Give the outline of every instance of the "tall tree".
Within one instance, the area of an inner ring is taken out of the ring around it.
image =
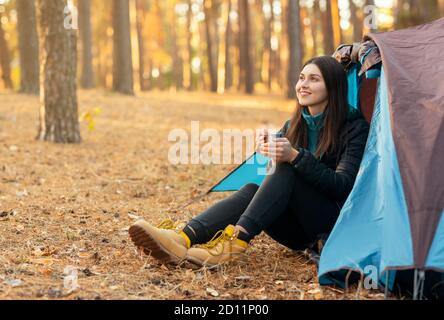
[[[188,90],[192,90],[193,88],[193,70],[192,66],[193,58],[192,37],[193,36],[192,31],[192,21],[193,17],[192,6],[192,0],[188,0],[187,22],[187,52],[188,60],[187,58],[188,66],[187,64],[188,70],[187,69],[188,79]]]
[[[145,15],[145,2],[142,0],[135,0],[136,10],[136,26],[138,43],[139,69],[139,83],[141,91],[145,91],[149,89],[148,83],[145,78],[145,42],[143,34],[144,21]]]
[[[2,77],[4,84],[5,88],[12,89],[13,87],[12,81],[11,79],[10,56],[9,49],[7,43],[5,35],[5,32],[3,28],[2,19],[2,14],[0,11],[0,65],[2,69]]]
[[[225,86],[224,84],[225,90],[231,89],[233,83],[233,69],[231,56],[231,52],[233,33],[232,29],[231,18],[232,4],[232,0],[228,0],[228,12],[226,25],[225,38]]]
[[[93,88],[95,86],[94,81],[93,61],[92,46],[92,37],[91,14],[91,0],[78,0],[79,12],[79,24],[82,53],[81,85],[82,88],[87,89]]]
[[[317,29],[317,25],[316,21],[312,18],[309,18],[310,24],[310,28],[311,36],[313,43],[313,56],[316,56],[317,54],[318,49],[317,44],[317,40],[318,34]],[[315,14],[316,5],[314,4],[311,17],[314,17],[316,13]],[[304,8],[306,9],[303,11],[307,12],[307,19],[310,15],[308,8]]]
[[[245,92],[248,94],[252,94],[254,91],[254,64],[252,52],[252,42],[251,21],[249,4],[248,0],[238,0],[239,24],[239,42],[240,64],[240,83],[241,87],[245,88]]]
[[[288,19],[288,33],[290,57],[289,57],[288,80],[288,90],[287,94],[288,98],[293,99],[296,97],[295,87],[299,77],[299,72],[301,71],[303,56],[303,50],[301,38],[301,30],[300,7],[299,0],[289,0],[288,5],[287,13]]]
[[[270,50],[269,60],[268,65],[268,88],[271,89],[272,87],[272,83],[273,79],[274,78],[280,65],[280,55],[278,51],[273,49],[271,45],[272,39],[274,34],[275,16],[273,6],[273,0],[269,0],[270,10],[271,8],[270,14],[271,14],[269,23],[270,27],[269,26],[270,30],[269,44],[266,45],[269,46]]]
[[[278,84],[280,88],[287,92],[286,88],[288,84],[288,77],[289,55],[288,30],[289,30],[288,16],[287,12],[288,8],[288,0],[286,1],[281,1],[281,9],[280,11],[284,14],[275,14],[276,21],[281,23],[281,33],[282,35],[277,42],[278,47],[278,51],[276,55],[275,72]]]
[[[77,38],[76,31],[67,27],[64,12],[64,10],[67,6],[67,0],[39,0],[38,5],[41,34],[43,38],[41,44],[42,64],[41,68],[42,72],[41,76],[43,85],[40,118],[40,127],[37,139],[59,143],[78,143],[81,141],[78,117],[78,107],[76,87],[77,43]]]
[[[396,28],[404,28],[421,24],[434,20],[443,16],[444,14],[444,0],[398,0],[394,10],[395,24]]]
[[[113,34],[113,90],[125,94],[130,95],[134,95],[133,84],[133,68],[132,57],[131,38],[130,25],[129,0],[112,0],[113,26],[114,33]]]
[[[27,0],[16,0],[18,37],[18,42],[20,61],[20,92],[30,94],[39,94],[39,47],[37,31],[37,27],[35,7],[35,2]]]
[[[203,57],[207,55],[207,46],[204,40],[205,38],[206,40],[206,30],[205,23],[200,23],[198,24],[199,34],[199,39],[200,39],[198,48],[200,57]],[[205,71],[204,73],[203,65],[201,65],[199,75],[199,79],[198,83],[199,85],[198,89],[201,90],[206,91],[208,90],[208,86],[207,79]]]
[[[273,26],[272,17],[271,13],[269,13],[269,17],[263,9],[263,24],[264,28],[263,37],[264,48],[262,58],[262,62],[261,81],[266,83],[269,90],[271,89],[271,67],[270,69],[272,52],[271,45],[272,30]],[[270,9],[272,12],[272,5],[270,5]]]
[[[322,32],[322,31],[319,25],[322,20],[322,13],[320,9],[320,7],[319,0],[314,0],[313,9],[313,19],[311,19],[311,23],[313,27],[315,33],[314,38],[315,43],[316,41],[316,52],[318,51],[318,47],[320,36]]]
[[[109,28],[112,24],[112,10],[109,10],[110,5],[110,1],[93,1],[94,20],[97,22],[93,24],[93,33],[95,36],[96,66],[95,70],[96,82],[100,87],[105,88],[112,89],[113,52],[113,37]]]
[[[334,48],[335,48],[343,42],[342,30],[340,26],[340,16],[339,5],[338,0],[331,0],[329,1],[328,1],[331,7],[332,21],[334,40]]]
[[[323,30],[323,37],[324,53],[327,54],[332,54],[334,50],[334,34],[333,27],[332,14],[331,3],[330,1],[326,1],[326,9],[323,15],[324,16],[322,20]]]
[[[353,42],[357,42],[362,40],[363,32],[363,21],[358,16],[358,12],[357,7],[354,1],[355,0],[349,0],[350,12],[351,15],[350,18],[353,29]]]
[[[215,39],[214,34],[215,30],[212,27],[213,19],[212,0],[204,0],[205,24],[206,41],[208,62],[210,75],[210,86],[212,92],[217,92],[218,87],[217,62],[217,54],[215,53],[216,49],[217,43],[216,44],[212,41]]]
[[[178,36],[177,27],[177,15],[174,6],[171,10],[171,20],[170,24],[172,40],[171,38],[172,45],[171,48],[171,55],[173,58],[173,83],[177,91],[183,87],[183,65],[181,57],[179,54]]]

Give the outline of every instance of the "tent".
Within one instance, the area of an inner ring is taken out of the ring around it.
[[[443,281],[444,263],[444,176],[441,168],[444,158],[444,18],[428,24],[403,30],[369,35],[378,47],[382,61],[381,73],[374,94],[371,89],[361,93],[361,100],[371,101],[369,95],[375,95],[369,136],[361,167],[353,189],[342,210],[336,225],[322,251],[319,268],[320,284],[330,284],[343,279],[344,271],[351,270],[367,276],[388,289],[392,289],[397,271],[414,269],[412,294],[416,299],[424,286],[426,271],[438,272]]]
[[[364,38],[365,42],[349,46],[351,56],[356,55],[356,50],[360,50],[360,59],[350,59],[347,63],[349,82],[349,105],[360,110],[371,124],[367,145],[355,185],[342,210],[337,222],[322,251],[319,266],[319,280],[322,285],[345,285],[352,275],[371,280],[388,291],[394,289],[395,280],[406,274],[408,285],[412,284],[411,294],[416,298],[420,297],[429,276],[434,279],[433,285],[444,283],[444,175],[441,167],[444,163],[444,17],[431,23],[398,31],[370,34]],[[266,160],[255,154],[209,191],[233,191],[250,182],[261,183],[264,177],[256,174],[258,168],[262,168]],[[375,47],[363,54],[368,43],[374,43]],[[370,69],[365,56],[375,60]],[[367,66],[366,73],[358,72]],[[339,61],[344,56],[337,56]]]

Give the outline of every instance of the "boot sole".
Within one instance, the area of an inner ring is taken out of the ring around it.
[[[187,256],[186,260],[191,263],[199,267],[205,267],[206,269],[211,270],[215,269],[224,263],[214,264],[213,264],[201,261],[197,259],[189,258]]]
[[[207,263],[198,259],[188,256],[187,255],[186,260],[197,265],[201,266],[210,267],[214,266],[215,265],[209,264]]]
[[[159,243],[148,233],[140,226],[132,226],[129,230],[130,237],[137,248],[142,248],[144,253],[151,256],[164,263],[177,265],[183,260],[177,256],[167,250]]]
[[[230,259],[226,260],[223,262],[215,264],[209,263],[210,262],[200,260],[191,256],[187,256],[186,259],[188,261],[192,263],[203,267],[210,268],[215,268],[221,265],[234,260],[239,259],[239,257],[231,257]],[[231,254],[236,256],[238,255],[241,256],[240,252],[239,254]]]

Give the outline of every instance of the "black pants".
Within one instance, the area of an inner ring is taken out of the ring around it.
[[[197,236],[193,244],[206,243],[220,230],[231,224],[241,226],[246,229],[252,238],[264,231],[276,241],[295,250],[303,249],[316,240],[317,236],[321,234],[329,234],[334,226],[340,211],[340,207],[337,202],[327,197],[303,180],[289,164],[279,164],[273,174],[266,177],[262,185],[249,184],[229,197],[217,203],[190,221],[188,225],[194,230]]]

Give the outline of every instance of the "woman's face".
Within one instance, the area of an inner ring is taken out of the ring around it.
[[[326,86],[323,77],[319,68],[314,64],[309,64],[305,66],[300,75],[299,80],[296,85],[296,91],[298,100],[300,105],[305,106],[318,106],[327,103],[328,99],[328,94]]]

